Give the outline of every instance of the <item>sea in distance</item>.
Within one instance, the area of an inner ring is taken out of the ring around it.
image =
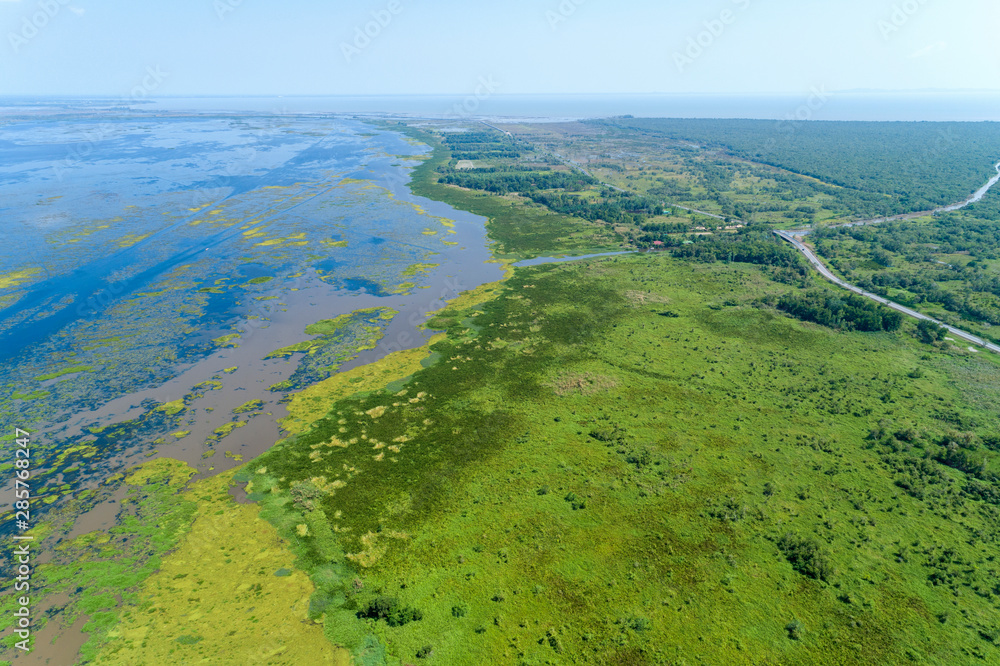
[[[519,119],[546,122],[627,115],[639,117],[898,121],[1000,121],[1000,91],[941,92],[937,91],[892,92],[870,91],[833,91],[820,84],[796,94],[758,94],[754,95],[702,94],[542,95],[493,94],[491,90],[502,87],[502,82],[485,79],[465,95],[323,96],[281,96],[231,97],[195,96],[157,97],[146,100],[126,98],[28,98],[0,97],[0,116],[32,109],[105,108],[153,112],[269,113],[274,114],[348,114],[443,118]]]

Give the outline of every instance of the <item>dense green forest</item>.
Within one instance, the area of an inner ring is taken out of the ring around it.
[[[663,137],[678,141],[693,141],[712,149],[723,149],[736,157],[770,165],[817,179],[838,189],[837,195],[857,217],[873,217],[887,214],[930,209],[965,199],[995,173],[992,166],[1000,159],[1000,123],[805,122],[721,119],[642,119],[620,118],[595,122],[652,138]]]
[[[777,300],[776,307],[800,319],[843,330],[872,332],[883,331],[895,331],[899,329],[903,320],[902,314],[855,294],[837,293],[827,289],[785,294]]]
[[[676,258],[689,259],[703,263],[728,262],[733,261],[792,269],[799,275],[806,275],[807,269],[804,261],[798,252],[775,236],[766,232],[743,229],[741,233],[706,236],[696,236],[694,241],[687,241],[672,250]]]

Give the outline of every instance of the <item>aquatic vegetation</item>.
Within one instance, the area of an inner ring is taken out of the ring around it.
[[[317,322],[307,327],[305,334],[319,336],[313,340],[300,342],[272,352],[266,358],[286,358],[299,353],[306,354],[289,380],[272,386],[271,391],[285,391],[311,384],[328,377],[344,363],[363,351],[375,348],[384,335],[384,329],[399,312],[389,307],[379,307],[359,310],[333,319]]]
[[[34,379],[37,381],[46,381],[64,376],[81,372],[89,372],[94,369],[90,366],[83,365],[85,366],[78,366],[68,367],[48,374],[39,376]]]
[[[0,289],[7,289],[19,286],[32,280],[38,274],[43,270],[39,268],[27,268],[0,274]]]
[[[239,414],[257,411],[263,408],[264,402],[259,399],[251,399],[233,410],[233,414]]]

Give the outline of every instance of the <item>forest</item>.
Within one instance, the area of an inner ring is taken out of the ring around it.
[[[731,119],[639,119],[619,118],[592,122],[639,133],[651,139],[666,138],[675,141],[697,142],[707,149],[720,149],[738,158],[769,165],[797,174],[814,178],[836,189],[837,197],[859,218],[932,209],[964,199],[981,186],[994,172],[1000,138],[1000,124],[988,123],[836,122],[832,121],[801,122]]]

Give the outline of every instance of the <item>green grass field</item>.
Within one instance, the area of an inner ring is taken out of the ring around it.
[[[358,663],[497,663],[710,664],[989,663],[1000,659],[995,556],[999,494],[988,470],[995,469],[999,375],[994,357],[923,345],[907,334],[849,334],[798,322],[755,304],[760,297],[787,290],[747,264],[689,265],[663,255],[643,255],[517,270],[494,301],[443,312],[431,324],[449,333],[432,347],[437,362],[386,389],[338,399],[323,418],[248,466],[254,496],[295,547],[318,587],[312,606],[333,642],[351,647]],[[380,596],[388,612],[380,619],[359,619]]]

